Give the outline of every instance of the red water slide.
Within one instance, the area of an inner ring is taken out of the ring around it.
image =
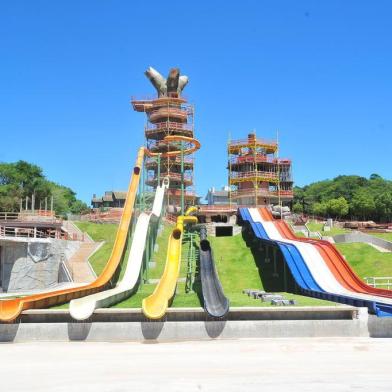
[[[285,221],[278,219],[274,219],[271,213],[267,208],[263,207],[258,210],[263,220],[273,222],[275,226],[283,238],[296,241],[310,243],[314,245],[339,283],[345,288],[356,292],[392,298],[392,291],[390,290],[374,288],[364,283],[356,274],[344,258],[334,246],[329,241],[306,238],[297,237],[292,231]]]

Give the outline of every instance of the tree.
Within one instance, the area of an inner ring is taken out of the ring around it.
[[[339,218],[348,214],[349,210],[349,205],[347,201],[344,197],[340,197],[338,198],[329,200],[326,204],[326,209],[327,211],[332,217]]]
[[[338,176],[331,180],[326,180],[320,181],[301,187],[294,187],[294,204],[298,202],[304,206],[304,212],[312,212],[322,216],[328,214],[335,217],[344,216],[351,218],[369,218],[376,221],[383,220],[391,220],[392,218],[389,212],[389,200],[388,196],[380,196],[386,194],[392,195],[392,181],[384,179],[378,174],[373,173],[368,179],[364,177],[353,175],[344,175]],[[335,202],[341,198],[344,198],[350,207],[347,213],[347,207],[343,201]],[[377,205],[374,203],[378,200]]]
[[[354,195],[351,204],[351,210],[353,211],[353,215],[361,218],[365,220],[365,219],[372,218],[372,215],[375,215],[376,207],[374,199],[372,195],[368,190],[364,189],[359,189]]]
[[[296,202],[293,206],[293,212],[298,213],[303,213],[303,207],[301,203],[300,202]]]
[[[313,206],[312,210],[313,214],[317,215],[318,216],[325,216],[327,212],[327,207],[326,203],[322,202],[320,203],[314,203]]]
[[[78,212],[88,209],[87,205],[76,198],[75,192],[69,188],[63,186],[47,180],[44,175],[42,170],[39,166],[23,161],[19,161],[14,163],[0,163],[0,211],[19,211],[21,198],[24,201],[26,197],[30,198],[29,203],[31,203],[31,196],[35,194],[35,204],[34,208],[40,208],[40,202],[46,198],[50,199],[52,196],[54,201],[54,209],[57,215],[65,215],[69,211]]]
[[[378,214],[381,220],[390,221],[392,221],[392,193],[390,192],[383,192],[376,196],[375,201],[375,206]]]

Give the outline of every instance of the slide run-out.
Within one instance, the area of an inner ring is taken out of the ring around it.
[[[158,220],[161,214],[165,192],[169,185],[169,179],[166,177],[163,181],[162,185],[157,187],[154,200],[153,207],[151,213],[142,212],[138,217],[133,236],[130,250],[127,261],[125,272],[123,277],[116,287],[78,299],[70,301],[70,313],[73,318],[80,320],[84,320],[90,317],[93,313],[95,309],[99,308],[108,307],[129,297],[132,293],[139,279],[147,237],[150,222]]]
[[[177,217],[176,225],[169,236],[167,254],[165,266],[162,276],[153,293],[142,301],[142,310],[145,316],[150,319],[159,319],[164,316],[169,305],[169,301],[173,298],[175,292],[180,270],[181,262],[182,240],[185,223],[197,223],[197,217],[188,215],[197,208],[192,207],[183,215]]]
[[[222,286],[217,273],[212,250],[209,242],[207,239],[207,235],[206,228],[203,226],[200,231],[200,268],[203,298],[205,311],[211,316],[217,318],[222,318],[229,312],[229,301],[224,294]]]
[[[0,321],[12,321],[16,319],[23,310],[37,308],[45,308],[68,302],[75,299],[101,291],[107,286],[117,269],[121,261],[126,242],[140,179],[141,169],[143,161],[145,149],[141,147],[138,152],[136,163],[133,169],[124,207],[114,244],[110,257],[104,269],[95,281],[87,285],[60,290],[35,294],[19,298],[0,300]]]

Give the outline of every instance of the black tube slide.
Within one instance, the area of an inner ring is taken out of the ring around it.
[[[200,232],[200,266],[203,298],[205,311],[211,316],[217,318],[222,318],[229,312],[229,301],[225,295],[217,274],[213,257],[212,249],[211,249],[209,241],[207,239],[207,234],[206,227],[202,225]]]

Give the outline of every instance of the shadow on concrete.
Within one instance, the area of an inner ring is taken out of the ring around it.
[[[207,333],[210,338],[218,338],[222,333],[224,329],[226,324],[226,320],[212,321],[208,320],[204,322],[205,328]]]
[[[74,341],[82,341],[86,340],[89,334],[92,324],[91,322],[87,322],[83,321],[85,322],[77,322],[69,323],[67,324],[69,340]]]
[[[164,325],[164,321],[162,320],[151,320],[147,321],[142,321],[141,324],[141,328],[143,336],[146,340],[156,340],[159,336],[160,335]]]
[[[20,323],[11,323],[9,324],[0,324],[0,342],[12,342],[14,341],[18,331]]]

